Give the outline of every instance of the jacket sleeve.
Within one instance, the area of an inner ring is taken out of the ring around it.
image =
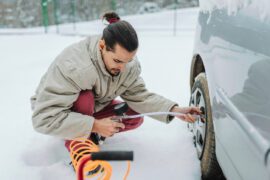
[[[94,120],[93,117],[74,112],[73,113],[70,109],[78,97],[81,90],[85,90],[89,87],[93,87],[95,82],[95,78],[88,73],[90,67],[88,67],[88,70],[84,69],[77,69],[72,66],[68,66],[68,60],[66,64],[62,64],[56,63],[51,66],[48,71],[46,75],[42,80],[42,84],[35,96],[31,98],[33,111],[32,120],[33,126],[35,130],[41,133],[47,134],[67,139],[73,139],[79,137],[88,137],[91,131]],[[90,78],[84,78],[81,76],[86,76]]]
[[[128,88],[121,96],[122,100],[123,98],[133,110],[139,113],[156,112],[166,112],[170,111],[173,106],[177,105],[178,104],[174,102],[154,93],[149,92],[146,88],[143,79],[139,76]],[[169,123],[173,118],[172,116],[164,115],[160,116],[152,116],[152,118],[156,119],[163,122]]]

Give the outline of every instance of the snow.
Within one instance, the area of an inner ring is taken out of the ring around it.
[[[50,64],[63,48],[84,38],[80,36],[62,36],[52,33],[48,34],[4,35],[0,36],[0,60],[1,103],[0,113],[1,117],[0,126],[1,144],[0,179],[15,179],[26,180],[31,179],[40,180],[44,179],[48,180],[61,179],[71,180],[76,178],[73,170],[68,164],[70,160],[69,155],[65,148],[62,140],[35,132],[32,127],[31,118],[30,97],[34,92],[41,77],[45,72]],[[176,101],[183,106],[187,106],[189,99],[189,70],[193,47],[194,31],[197,15],[197,8],[178,11],[181,16],[177,36],[172,36],[172,31],[167,27],[172,27],[172,22],[163,20],[172,18],[173,12],[162,12],[149,15],[126,17],[138,29],[140,44],[138,56],[142,66],[142,75],[147,85],[148,89]],[[133,150],[135,158],[131,165],[131,171],[128,179],[175,179],[196,180],[200,179],[200,166],[192,140],[192,135],[186,128],[186,123],[176,119],[168,125],[146,117],[143,125],[135,130],[117,134],[105,141],[101,148],[103,150]],[[122,179],[126,169],[126,162],[113,162],[113,179]],[[89,27],[93,27],[94,22],[78,24],[77,29],[79,33],[86,33]],[[20,30],[20,32],[42,31],[37,29]],[[147,27],[152,30],[146,31],[140,31],[140,27]],[[162,23],[152,20],[158,18]],[[157,27],[164,29],[155,31]],[[11,31],[18,32],[16,29]]]
[[[256,17],[259,17],[260,20],[270,19],[270,1],[268,0],[200,0],[200,11],[205,12],[211,12],[216,9],[226,9],[229,16],[230,15],[235,15],[240,9],[247,8],[247,14],[250,14]]]

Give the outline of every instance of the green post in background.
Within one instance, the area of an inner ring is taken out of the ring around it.
[[[111,6],[113,11],[117,10],[116,9],[116,0],[111,0]]]
[[[49,32],[48,31],[48,23],[49,25],[48,16],[48,4],[47,0],[41,0],[42,12],[43,21],[43,25],[45,29],[45,33]]]
[[[174,17],[173,20],[174,18],[173,27],[173,35],[176,36],[177,30],[177,12],[178,0],[175,0],[174,3],[175,3],[174,6],[175,4],[174,9]]]
[[[56,33],[59,34],[59,25],[58,27],[59,23],[59,15],[58,6],[59,8],[58,4],[58,0],[53,0],[54,10],[54,19],[56,27]]]
[[[75,0],[71,0],[71,5],[72,15],[73,27],[74,33],[76,30],[76,11]]]

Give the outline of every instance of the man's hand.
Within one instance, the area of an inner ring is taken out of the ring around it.
[[[175,116],[178,118],[182,120],[190,123],[194,123],[196,120],[197,119],[193,116],[191,115],[200,115],[201,113],[200,109],[197,107],[182,107],[174,106],[171,110],[171,112],[174,112],[183,113],[183,115]]]
[[[111,120],[111,117],[107,117],[109,118],[99,119],[100,120],[95,119],[92,129],[92,132],[98,133],[100,135],[104,137],[108,137],[112,136],[116,133],[119,132],[120,128],[124,129],[125,127],[125,125],[123,123],[115,122]]]

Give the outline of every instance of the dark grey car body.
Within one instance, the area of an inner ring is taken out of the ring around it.
[[[262,17],[259,9],[251,3],[237,9],[233,14],[228,13],[229,8],[215,8],[211,11],[200,11],[198,21],[193,59],[191,69],[191,87],[195,78],[200,72],[205,72],[207,79],[215,133],[216,153],[216,157],[223,172],[227,179],[260,180],[265,180],[270,179],[270,22],[269,17]]]

